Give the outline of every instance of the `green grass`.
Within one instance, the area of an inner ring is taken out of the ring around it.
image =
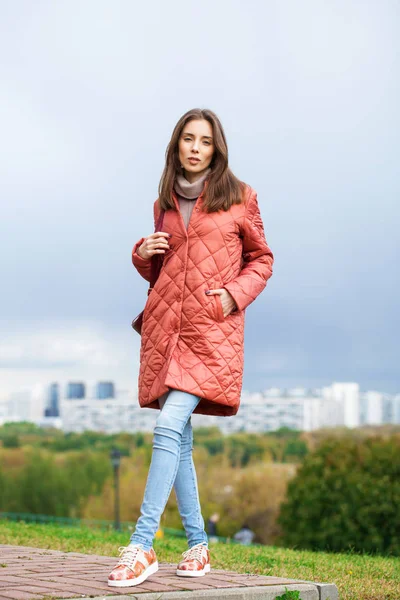
[[[343,554],[291,550],[269,546],[259,546],[249,547],[225,544],[210,544],[212,567],[240,572],[323,582],[333,582],[338,586],[341,600],[398,600],[400,596],[400,558],[363,555],[353,553]],[[32,546],[49,549],[116,556],[118,547],[128,545],[129,535],[111,531],[106,532],[94,529],[30,524],[0,521],[0,544],[6,544]],[[161,562],[177,562],[187,546],[184,539],[174,538],[155,539],[154,547]]]
[[[285,593],[282,595],[276,597],[275,600],[300,600],[300,592],[297,590],[289,590],[285,585]]]

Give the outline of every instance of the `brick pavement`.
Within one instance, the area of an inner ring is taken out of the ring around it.
[[[252,600],[256,598],[270,600],[284,593],[286,585],[289,590],[299,589],[302,600],[338,600],[337,589],[333,584],[323,584],[273,577],[242,574],[231,571],[212,569],[210,574],[198,579],[177,577],[175,573],[176,564],[160,563],[159,571],[139,586],[124,588],[112,588],[107,585],[107,576],[116,563],[117,558],[10,545],[0,545],[0,600],[21,600],[62,599],[89,597],[99,599],[127,599],[154,600],[162,598],[166,600],[207,598]]]

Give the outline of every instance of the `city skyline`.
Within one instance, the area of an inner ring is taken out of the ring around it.
[[[193,426],[218,426],[224,434],[239,431],[255,432],[274,431],[282,427],[310,431],[324,427],[344,426],[352,428],[364,425],[400,424],[400,394],[392,395],[376,391],[363,391],[357,382],[336,382],[326,387],[309,389],[300,387],[285,389],[274,387],[255,392],[243,391],[238,414],[232,419],[202,415],[193,415]],[[66,431],[82,432],[89,429],[111,433],[123,431],[152,431],[158,411],[142,409],[139,405],[137,395],[130,390],[121,390],[114,382],[103,380],[94,382],[79,381],[53,382],[46,386],[11,394],[7,401],[0,402],[0,425],[7,422],[30,421],[42,426],[54,426]]]

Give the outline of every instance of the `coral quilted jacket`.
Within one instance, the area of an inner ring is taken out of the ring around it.
[[[234,205],[227,211],[208,213],[202,211],[203,196],[207,183],[195,203],[187,231],[180,211],[177,196],[172,193],[177,210],[166,210],[162,231],[173,234],[169,242],[170,247],[163,256],[163,265],[155,286],[148,296],[143,315],[138,388],[140,407],[159,408],[158,398],[172,387],[202,397],[194,413],[227,416],[236,414],[239,408],[243,374],[245,309],[261,293],[272,274],[273,255],[266,241],[256,193],[251,187],[247,186],[242,204]],[[207,289],[225,288],[230,292],[238,308],[224,318],[220,295],[205,295]],[[146,238],[141,238],[132,249],[132,261],[141,276],[150,281],[150,261],[139,257],[136,251]],[[161,211],[157,199],[154,204],[154,222],[156,223]]]

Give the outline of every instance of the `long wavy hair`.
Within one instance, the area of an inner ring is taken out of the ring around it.
[[[165,210],[170,209],[177,210],[172,195],[172,191],[177,173],[182,172],[179,156],[179,139],[184,128],[190,121],[204,119],[210,123],[213,131],[214,153],[210,165],[211,171],[207,178],[207,185],[203,198],[203,210],[209,213],[222,209],[226,211],[234,204],[240,204],[243,200],[243,196],[246,185],[233,174],[228,165],[228,149],[225,134],[221,122],[215,113],[208,109],[195,108],[188,111],[179,119],[173,131],[171,139],[166,150],[166,161],[158,189],[160,207]]]

